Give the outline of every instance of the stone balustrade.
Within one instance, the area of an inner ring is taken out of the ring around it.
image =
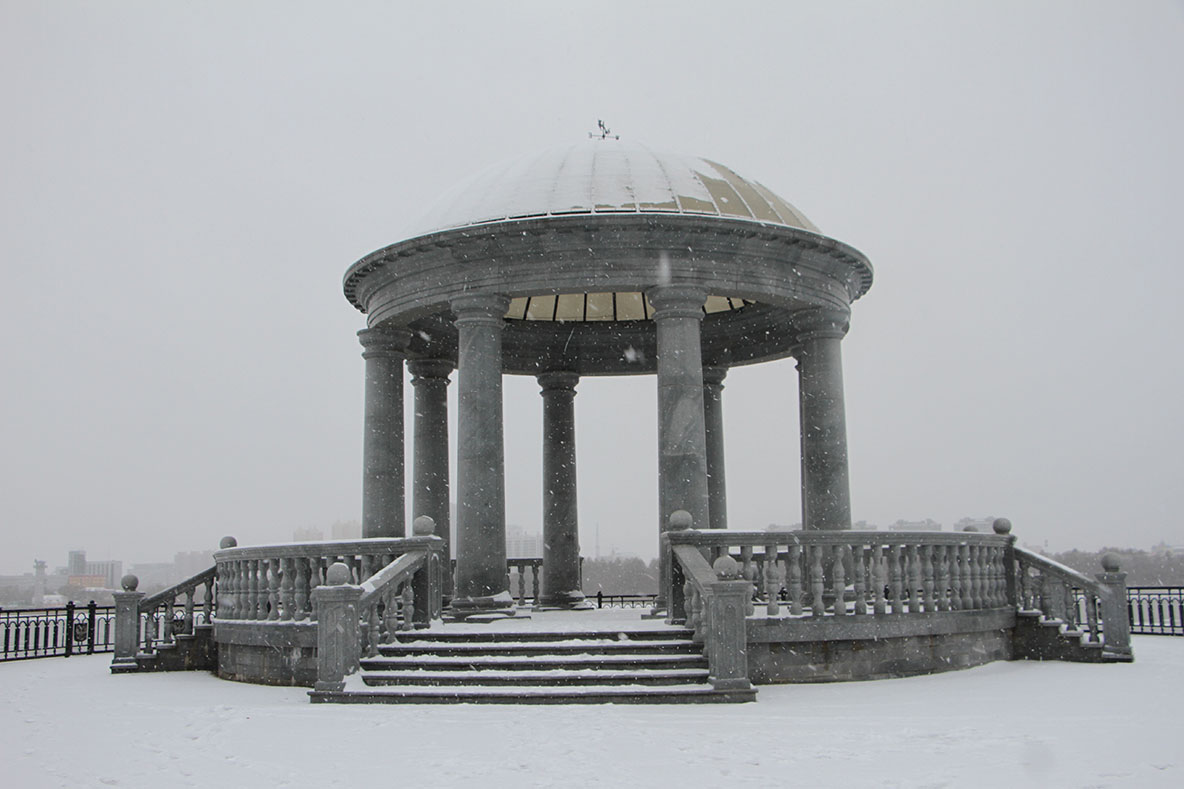
[[[508,558],[507,563],[507,585],[519,606],[526,606],[528,600],[539,601],[541,592],[541,570],[544,561],[540,558]]]
[[[1103,557],[1103,571],[1095,581],[1068,567],[1040,555],[1017,548],[1016,552],[1014,584],[1016,606],[1019,611],[1038,614],[1044,621],[1058,623],[1068,631],[1081,631],[1089,643],[1101,644],[1103,653],[1112,659],[1129,659],[1132,654],[1130,639],[1130,621],[1124,573],[1120,572],[1117,558],[1111,553]]]
[[[417,536],[408,538],[382,538],[226,548],[216,553],[218,583],[217,620],[268,621],[316,621],[318,614],[312,602],[312,592],[325,583],[327,568],[339,562],[348,568],[351,584],[361,584],[402,555],[413,552],[438,552],[441,539],[431,536]]]
[[[121,581],[122,591],[114,593],[115,603],[115,638],[113,666],[135,665],[137,655],[150,656],[161,648],[175,644],[178,635],[194,635],[196,626],[209,624],[213,619],[217,582],[215,568],[211,568],[149,597],[138,590],[139,579],[134,575],[125,575]]]
[[[671,546],[694,545],[712,561],[726,554],[738,562],[743,577],[754,584],[755,598],[766,616],[856,617],[881,614],[910,614],[1002,608],[1009,606],[1008,563],[1014,539],[1005,532],[996,534],[915,532],[798,531],[792,532],[740,532],[687,530],[669,533]]]

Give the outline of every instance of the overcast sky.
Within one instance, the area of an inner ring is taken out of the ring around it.
[[[245,544],[290,540],[294,529],[360,518],[363,364],[355,333],[365,322],[340,293],[343,271],[363,254],[401,239],[399,228],[454,183],[502,158],[584,138],[601,117],[624,139],[721,162],[787,198],[828,234],[863,250],[877,270],[873,289],[855,305],[844,355],[854,517],[883,525],[902,519],[1010,516],[1022,541],[1055,549],[1183,543],[1181,488],[1184,172],[1184,8],[1182,3],[627,3],[399,4],[18,2],[0,1],[0,360],[0,572],[27,572],[36,557],[63,566],[67,549],[86,548],[90,558],[167,562],[176,551],[212,548],[225,533]],[[618,552],[656,553],[656,396],[653,378],[583,380],[576,399],[583,554]],[[724,395],[730,525],[739,530],[800,521],[796,370],[789,360],[731,372]],[[541,402],[534,379],[506,379],[507,520],[533,531],[541,521]]]

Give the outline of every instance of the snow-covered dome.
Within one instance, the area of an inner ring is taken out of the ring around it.
[[[496,165],[449,191],[410,228],[409,238],[437,231],[515,219],[580,214],[658,213],[717,216],[768,223],[819,232],[801,212],[757,182],[745,179],[721,164],[696,157],[655,152],[641,144],[596,138],[572,145],[556,147]]]

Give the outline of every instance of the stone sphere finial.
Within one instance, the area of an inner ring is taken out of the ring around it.
[[[336,562],[328,568],[326,575],[326,584],[330,586],[339,586],[346,585],[351,581],[350,572],[348,566],[341,562]]]
[[[688,511],[680,509],[675,511],[670,514],[668,521],[671,529],[676,530],[682,530],[692,528],[694,524],[693,517]]]
[[[1010,533],[1012,529],[1012,525],[1009,519],[1005,518],[996,518],[993,523],[993,529],[996,534],[1001,535],[1005,535]]]
[[[727,555],[723,555],[716,559],[712,564],[712,568],[718,578],[722,580],[735,580],[741,577],[739,565],[735,559]]]
[[[225,549],[237,547],[237,540],[232,536],[225,536],[220,540],[219,547],[221,549]]]
[[[139,580],[137,576],[133,574],[127,574],[121,577],[121,586],[124,591],[133,592],[137,590],[139,582]]]
[[[435,534],[436,526],[434,519],[426,515],[420,515],[413,520],[412,527],[413,536],[430,536]]]
[[[1118,555],[1113,552],[1106,552],[1101,558],[1101,565],[1104,571],[1111,573],[1118,572],[1120,569],[1120,560]]]

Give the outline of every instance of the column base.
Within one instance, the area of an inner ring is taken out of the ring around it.
[[[542,596],[538,603],[534,606],[534,610],[587,610],[595,607],[585,596],[582,592],[575,591],[566,592]]]
[[[472,597],[454,597],[444,615],[445,621],[487,621],[518,616],[514,601],[506,591],[497,595]]]

